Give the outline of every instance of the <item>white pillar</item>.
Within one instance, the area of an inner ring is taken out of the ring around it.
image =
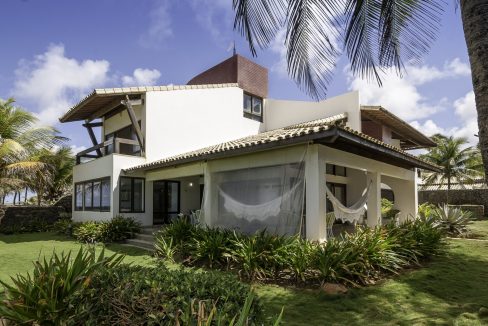
[[[407,180],[384,176],[383,179],[385,184],[387,184],[392,190],[394,194],[394,208],[400,210],[399,220],[402,222],[408,219],[414,218],[417,216],[418,208],[417,178],[416,173],[412,180]]]
[[[381,224],[381,177],[380,173],[376,172],[369,172],[368,170],[367,177],[367,184],[369,185],[371,181],[371,184],[367,204],[367,225],[370,227],[374,227]]]
[[[218,213],[213,210],[214,193],[214,185],[212,181],[212,175],[209,163],[205,163],[204,170],[204,196],[202,204],[203,217],[203,221],[207,226],[212,226],[213,213],[214,214]]]
[[[325,164],[325,160],[320,156],[319,145],[309,145],[307,152],[305,167],[306,197],[306,238],[313,241],[326,241],[326,220],[325,216],[326,212],[326,195]]]

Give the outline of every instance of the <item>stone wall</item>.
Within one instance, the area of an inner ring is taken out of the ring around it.
[[[466,190],[451,190],[449,193],[449,203],[456,206],[461,205],[480,205],[484,207],[484,215],[488,210],[488,189],[474,189],[470,190],[464,189]],[[430,190],[432,191],[418,191],[418,200],[419,204],[427,202],[435,204],[440,204],[446,202],[446,191]],[[479,214],[479,209],[476,209],[475,214]]]
[[[12,232],[17,231],[28,231],[32,229],[34,224],[50,225],[60,219],[60,214],[65,212],[65,208],[61,206],[38,207],[36,206],[4,206],[0,208],[0,230]]]

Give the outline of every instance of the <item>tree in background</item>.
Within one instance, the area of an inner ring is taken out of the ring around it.
[[[430,148],[427,154],[421,155],[422,158],[439,166],[443,169],[439,172],[431,172],[425,173],[423,180],[426,185],[439,184],[439,187],[447,185],[446,196],[446,203],[449,204],[449,193],[451,189],[451,185],[453,181],[460,184],[467,184],[472,183],[475,179],[483,176],[483,167],[481,163],[481,156],[478,148],[467,146],[468,142],[465,138],[460,138],[448,137],[438,134],[432,136],[438,147]]]
[[[0,191],[3,201],[7,194],[13,192],[19,195],[20,201],[20,192],[30,186],[33,177],[41,175],[45,178],[51,177],[52,170],[48,163],[41,161],[37,153],[42,150],[51,150],[58,146],[63,145],[67,139],[59,136],[59,132],[54,127],[45,127],[37,125],[38,121],[36,117],[31,113],[19,107],[14,105],[15,100],[11,98],[7,100],[0,100]]]
[[[249,44],[251,52],[255,55],[258,47],[262,49],[268,47],[282,29],[286,31],[285,43],[288,73],[303,90],[316,99],[324,98],[336,63],[343,49],[349,60],[352,72],[360,77],[375,80],[381,85],[381,73],[385,70],[393,68],[401,75],[404,69],[404,62],[417,63],[428,50],[435,39],[441,20],[441,15],[448,2],[436,0],[233,0],[233,7],[235,11],[234,29],[239,30]],[[460,12],[471,66],[472,80],[478,117],[479,135],[482,160],[484,164],[485,178],[488,178],[488,61],[486,57],[488,50],[488,0],[455,0],[456,7],[460,7]]]

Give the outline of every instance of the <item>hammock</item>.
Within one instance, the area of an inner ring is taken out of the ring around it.
[[[344,206],[332,193],[326,186],[327,196],[333,205],[335,217],[343,222],[349,222],[353,224],[357,223],[364,214],[366,209],[366,205],[371,184],[371,182],[364,193],[358,201],[349,207]]]

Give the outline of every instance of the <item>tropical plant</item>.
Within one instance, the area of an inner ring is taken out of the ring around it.
[[[194,254],[196,259],[207,263],[211,269],[215,263],[223,265],[228,265],[228,253],[229,249],[232,245],[231,238],[232,240],[232,232],[229,230],[225,230],[217,228],[208,228],[203,232],[198,233],[199,237],[195,239]]]
[[[479,154],[479,150],[475,147],[467,146],[467,140],[463,138],[448,137],[438,134],[432,137],[438,145],[436,147],[429,149],[428,153],[420,157],[441,167],[440,172],[425,172],[423,180],[426,185],[436,184],[440,187],[444,185],[447,186],[446,191],[446,203],[449,204],[449,193],[451,189],[451,185],[453,181],[460,183],[472,183],[475,177],[483,175],[479,168],[479,164],[476,158]]]
[[[66,226],[65,233],[69,232],[71,227],[71,232],[74,238],[83,243],[94,243],[101,242],[105,243],[114,242],[119,242],[128,239],[133,238],[135,234],[140,232],[141,228],[141,224],[130,217],[117,216],[109,221],[89,221],[67,225],[58,225],[60,228]]]
[[[441,229],[445,232],[450,236],[460,236],[465,235],[468,231],[467,226],[471,223],[472,213],[470,212],[464,211],[459,208],[451,207],[447,205],[439,205],[438,207],[434,208],[432,212],[432,216]]]
[[[107,269],[101,269],[92,279],[85,291],[79,293],[75,301],[82,311],[79,319],[90,325],[199,325],[196,321],[200,318],[204,323],[200,325],[232,325],[232,320],[236,321],[244,317],[246,323],[238,325],[262,324],[262,308],[258,299],[252,294],[250,285],[240,282],[235,276],[218,272],[206,271],[197,271],[189,269],[168,269],[162,263],[154,267],[148,267],[121,265],[115,268]],[[207,322],[213,319],[215,323]],[[251,302],[249,296],[254,297]],[[240,315],[245,310],[244,316]],[[202,315],[197,314],[198,310]]]
[[[65,325],[77,315],[72,299],[74,295],[90,284],[92,275],[98,268],[103,267],[113,268],[123,260],[124,256],[116,255],[105,257],[104,250],[97,256],[94,248],[86,250],[81,248],[73,258],[71,252],[67,254],[54,252],[49,260],[45,259],[34,262],[34,271],[25,275],[18,275],[12,279],[13,285],[0,280],[5,289],[4,297],[0,304],[0,315],[4,318],[19,324],[48,325]]]
[[[423,1],[401,0],[379,0],[375,1],[357,0],[322,1],[288,0],[233,0],[233,6],[235,13],[234,27],[246,38],[252,54],[256,55],[258,47],[262,49],[268,47],[282,29],[286,32],[284,42],[288,72],[298,85],[314,98],[322,98],[326,95],[328,83],[331,81],[334,67],[343,48],[346,52],[352,72],[361,77],[376,80],[381,86],[381,73],[386,70],[395,70],[399,76],[403,74],[405,62],[419,62],[423,55],[428,52],[439,28],[441,15],[447,2],[433,0]],[[488,8],[486,0],[455,0],[460,9],[471,69],[478,120],[480,145],[486,178],[488,178],[488,94],[485,89],[488,82],[488,62],[485,57],[488,46]]]
[[[47,180],[50,176],[49,165],[39,159],[36,153],[42,149],[51,149],[57,145],[62,145],[67,139],[59,136],[58,131],[51,127],[43,127],[37,126],[38,120],[33,114],[14,105],[15,100],[11,98],[7,100],[0,100],[0,192],[3,196],[9,192],[17,192],[29,186],[29,181],[35,176],[39,177],[42,175],[43,179]]]

